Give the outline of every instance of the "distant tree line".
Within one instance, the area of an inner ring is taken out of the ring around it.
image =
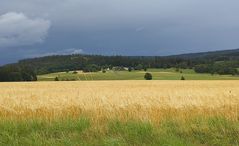
[[[150,68],[169,68],[173,67],[186,68],[192,68],[198,63],[193,60],[174,57],[161,57],[155,56],[155,57],[127,56],[110,56],[88,55],[67,55],[65,56],[53,56],[38,58],[23,60],[19,62],[19,64],[26,65],[32,65],[37,74],[44,74],[48,73],[64,71],[73,70],[82,70],[85,72],[91,72],[98,71],[104,69],[108,69],[106,68],[112,69],[113,67],[117,67],[121,68],[126,67],[136,70],[140,70]]]
[[[219,56],[215,54],[215,56],[203,56],[191,58],[192,57],[178,56],[161,57],[155,56],[144,57],[140,56],[111,56],[89,55],[75,55],[55,56],[51,56],[39,58],[29,59],[20,61],[18,64],[23,65],[32,65],[37,74],[43,74],[62,71],[77,70],[82,70],[85,72],[93,72],[107,69],[107,68],[111,69],[115,67],[121,68],[126,67],[130,68],[130,70],[140,70],[150,68],[173,68],[171,67],[184,69],[188,68],[191,69],[195,69],[196,72],[201,73],[208,73],[229,74],[233,74],[238,73],[234,70],[239,67],[239,56],[233,56],[221,54]]]
[[[15,64],[7,65],[0,68],[0,81],[33,81],[37,80],[36,75],[51,73],[56,72],[67,72],[71,71],[82,70],[85,72],[91,72],[104,71],[108,69],[116,70],[116,71],[128,69],[128,71],[137,70],[143,70],[147,71],[147,68],[165,68],[187,69],[185,68],[194,69],[198,73],[225,74],[237,75],[239,66],[239,49],[237,50],[221,51],[213,52],[179,55],[162,57],[158,56],[112,56],[90,55],[75,54],[73,55],[59,55],[36,58],[22,60]]]

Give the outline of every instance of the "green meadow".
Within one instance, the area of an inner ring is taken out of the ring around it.
[[[126,71],[116,71],[108,70],[110,71],[106,71],[106,73],[100,72],[84,73],[80,71],[79,70],[77,74],[73,74],[73,71],[66,73],[68,72],[64,72],[52,73],[43,75],[39,75],[38,78],[39,81],[54,81],[54,80],[57,76],[60,81],[75,80],[83,80],[81,81],[88,80],[139,80],[144,80],[144,75],[146,72],[144,71],[130,71],[132,72]],[[152,74],[153,78],[153,80],[180,80],[182,76],[187,80],[238,80],[239,76],[226,75],[222,75],[214,74],[215,75],[207,74],[203,74],[195,73],[194,70],[190,69],[182,69],[179,71],[177,71],[173,68],[169,69],[149,69],[146,71]]]

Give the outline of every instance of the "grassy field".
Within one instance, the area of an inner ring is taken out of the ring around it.
[[[99,81],[71,82],[67,82],[49,82],[15,83],[0,83],[0,145],[107,145],[145,145],[180,146],[239,146],[239,107],[239,81]]]
[[[68,73],[64,72],[54,73],[43,75],[38,76],[38,80],[41,81],[52,81],[57,77],[61,80],[111,80],[144,80],[144,76],[145,72],[143,71],[134,71],[130,72],[126,71],[108,71],[105,73],[100,72],[92,73],[84,73],[78,70],[78,74],[74,74],[71,72]],[[201,74],[195,73],[193,70],[189,69],[182,69],[182,73],[178,72],[176,72],[174,68],[170,69],[150,69],[146,72],[151,72],[153,76],[153,80],[180,80],[183,75],[187,80],[238,80],[239,78],[238,76],[225,75],[221,75]]]

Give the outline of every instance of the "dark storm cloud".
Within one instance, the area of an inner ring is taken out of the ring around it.
[[[180,0],[99,0],[28,0],[8,0],[10,1],[0,0],[0,15],[5,15],[11,13],[22,14],[27,18],[31,20],[43,20],[51,24],[47,37],[41,44],[37,43],[25,44],[25,46],[2,48],[0,47],[1,52],[8,54],[14,54],[17,47],[18,51],[18,56],[14,57],[8,57],[14,59],[6,59],[11,61],[28,56],[34,56],[62,52],[65,50],[73,48],[79,48],[84,50],[84,53],[105,54],[109,55],[113,54],[132,55],[163,55],[183,53],[238,48],[239,42],[237,39],[239,35],[239,21],[238,17],[239,9],[237,8],[239,1],[235,0],[226,1],[224,0]],[[4,62],[1,58],[0,62]]]
[[[10,12],[0,16],[0,47],[9,47],[18,46],[31,45],[31,44],[43,42],[45,37],[46,37],[48,30],[50,26],[50,22],[46,20],[42,19],[30,19],[27,17],[22,13],[20,13]]]

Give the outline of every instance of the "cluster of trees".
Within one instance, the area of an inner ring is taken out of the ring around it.
[[[201,73],[211,73],[212,75],[215,74],[225,75],[229,74],[234,75],[238,75],[239,73],[237,68],[238,66],[238,62],[236,63],[237,62],[233,62],[229,61],[231,62],[218,62],[211,64],[204,64],[196,65],[194,69],[196,71],[194,72]]]
[[[33,69],[32,68],[28,66],[22,66],[15,64],[10,64],[12,65],[7,65],[3,67],[0,67],[0,81],[2,82],[6,82],[23,81],[37,81],[37,76]]]
[[[101,67],[95,64],[90,64],[88,65],[87,65],[82,69],[84,73],[85,72],[97,72],[101,70]]]

